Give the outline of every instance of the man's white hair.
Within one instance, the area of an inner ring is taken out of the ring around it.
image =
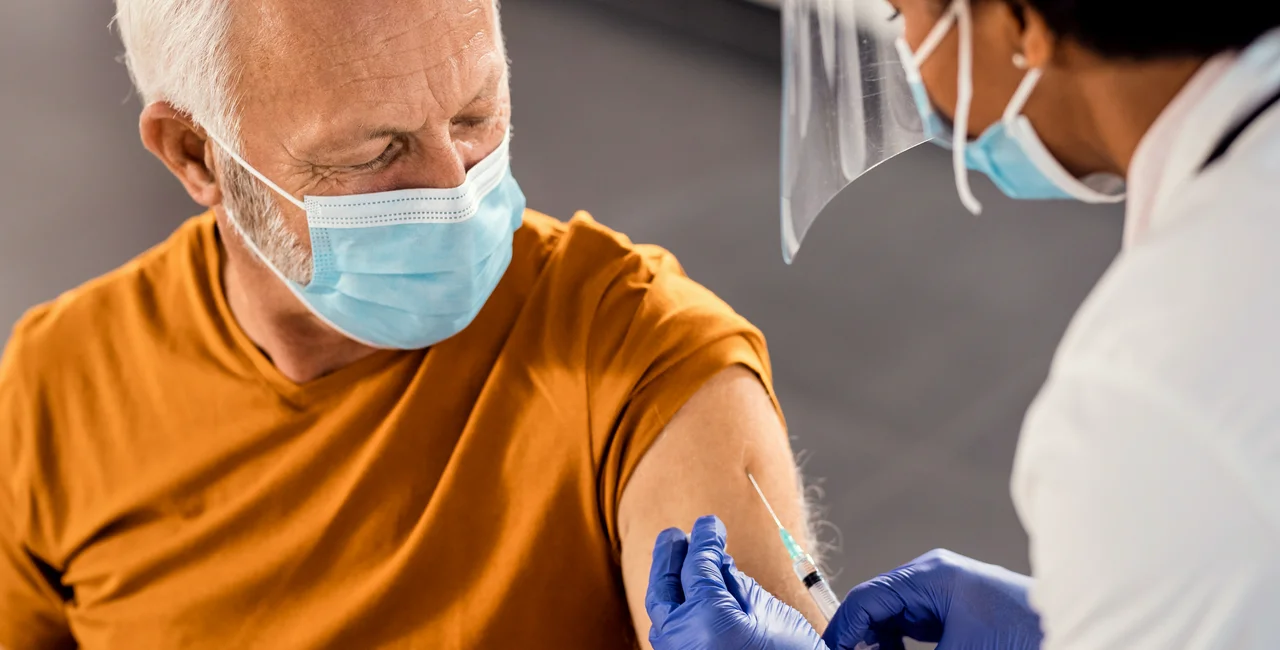
[[[230,0],[116,0],[116,24],[125,48],[125,62],[143,103],[166,102],[232,147],[243,150],[239,129],[237,91],[238,65],[229,48],[231,17]],[[215,165],[222,173],[223,206],[237,231],[266,258],[267,262],[291,280],[305,285],[312,277],[312,262],[296,235],[288,229],[272,193],[238,165],[219,145],[215,147]]]
[[[232,20],[229,0],[117,0],[115,22],[125,48],[124,60],[144,105],[163,100],[233,145],[239,145],[234,92],[237,65],[230,53],[228,42]]]

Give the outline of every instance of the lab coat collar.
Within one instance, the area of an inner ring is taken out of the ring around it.
[[[1264,35],[1239,54],[1223,54],[1207,62],[1168,106],[1141,141],[1132,161],[1127,182],[1130,197],[1126,210],[1124,244],[1127,249],[1140,240],[1144,234],[1160,226],[1161,215],[1169,214],[1169,199],[1192,181],[1222,136],[1280,85],[1280,28]]]

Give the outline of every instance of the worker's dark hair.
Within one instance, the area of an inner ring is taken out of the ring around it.
[[[1266,32],[1280,26],[1280,0],[1220,0],[1210,3],[1170,0],[1004,0],[1017,11],[1020,7],[1030,7],[1043,16],[1049,28],[1058,36],[1069,38],[1105,57],[1142,60],[1157,58],[1192,56],[1207,57],[1226,51],[1243,49]]]

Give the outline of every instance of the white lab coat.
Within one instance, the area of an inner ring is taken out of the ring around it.
[[[1017,511],[1031,539],[1032,603],[1042,616],[1046,650],[1208,648],[1243,650],[1280,648],[1280,104],[1258,118],[1218,163],[1201,172],[1200,167],[1222,136],[1280,87],[1280,34],[1277,30],[1236,56],[1221,57],[1203,68],[1145,137],[1131,166],[1125,247],[1075,317],[1056,355],[1048,381],[1027,415],[1015,462],[1012,490]]]

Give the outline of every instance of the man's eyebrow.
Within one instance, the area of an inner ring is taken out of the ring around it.
[[[343,154],[357,149],[379,139],[403,137],[411,133],[413,129],[407,129],[402,126],[378,125],[364,127],[347,127],[347,135],[335,140],[318,139],[301,142],[291,155],[295,160],[317,166],[319,157]]]
[[[391,138],[403,136],[412,133],[413,129],[406,129],[398,127],[383,126],[385,127],[375,127],[364,132],[365,141],[381,139],[390,137]]]

